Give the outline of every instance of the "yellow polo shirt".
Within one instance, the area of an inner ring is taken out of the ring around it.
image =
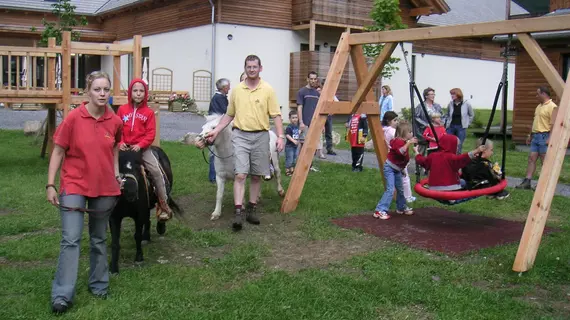
[[[275,92],[269,84],[261,79],[258,85],[253,91],[243,81],[235,88],[231,92],[229,104],[227,111],[227,115],[234,117],[234,127],[244,131],[249,131],[270,130],[269,117],[275,117],[281,115],[279,106]]]
[[[542,104],[538,105],[535,111],[533,123],[532,128],[532,133],[551,132],[551,120],[552,114],[557,105],[550,100]]]

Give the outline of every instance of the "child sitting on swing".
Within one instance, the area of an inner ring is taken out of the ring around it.
[[[424,139],[430,143],[427,149],[427,153],[428,155],[438,149],[438,145],[436,139],[439,140],[446,134],[446,128],[442,125],[441,120],[441,113],[434,112],[431,116],[432,124],[435,131],[435,135],[432,131],[431,127],[427,126],[423,134]]]
[[[459,140],[457,136],[448,134],[442,136],[439,142],[439,147],[438,151],[431,153],[427,157],[418,153],[418,146],[414,147],[416,163],[429,171],[428,182],[430,190],[447,191],[453,191],[465,189],[466,184],[465,180],[460,179],[460,170],[470,164],[473,159],[485,150],[485,146],[479,146],[474,150],[467,153],[457,155]]]
[[[477,140],[476,146],[478,147],[482,145],[486,148],[481,154],[481,156],[474,159],[466,167],[462,169],[462,177],[466,182],[466,187],[468,190],[472,190],[491,187],[499,184],[502,178],[502,173],[498,163],[493,163],[489,160],[493,154],[493,141],[486,139],[484,145],[481,138]],[[490,196],[491,197],[498,200],[502,200],[510,196],[509,191],[503,190]]]

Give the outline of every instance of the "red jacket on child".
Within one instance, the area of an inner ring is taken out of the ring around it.
[[[365,145],[366,138],[368,134],[368,129],[367,118],[365,114],[353,114],[350,118],[349,122],[348,135],[348,140],[352,148],[353,147],[364,147]]]
[[[147,105],[148,95],[148,87],[142,79],[133,79],[129,85],[128,94],[128,103],[119,107],[117,114],[123,122],[122,136],[121,143],[129,145],[137,145],[142,149],[148,148],[154,141],[156,133],[156,124],[154,111]],[[136,109],[132,100],[132,87],[137,83],[142,83],[145,89],[145,94],[143,99],[139,106]]]
[[[442,188],[439,190],[456,190],[461,188],[459,170],[471,163],[471,157],[469,153],[457,155],[458,138],[454,135],[446,134],[439,141],[439,150],[430,154],[426,157],[420,154],[416,155],[416,163],[428,170],[430,170],[428,180],[429,187],[450,187],[448,188]]]
[[[436,138],[432,132],[431,127],[428,126],[423,133],[423,136],[429,143],[428,149],[435,149],[439,148],[437,142],[432,139]],[[446,134],[446,129],[442,126],[434,126],[435,131],[437,135],[438,140],[439,140],[443,137],[442,136]]]
[[[409,149],[404,149],[406,142],[403,138],[396,137],[390,141],[390,148],[387,156],[387,160],[392,164],[396,166],[402,171],[407,165],[410,159],[409,154]]]

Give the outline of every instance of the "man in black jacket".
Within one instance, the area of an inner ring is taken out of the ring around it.
[[[222,115],[226,113],[229,102],[227,96],[230,89],[230,82],[227,78],[222,78],[216,81],[216,86],[217,90],[211,100],[208,111],[208,115],[217,114]],[[211,152],[209,162],[209,178],[210,182],[215,183],[216,176],[214,164],[214,156]]]

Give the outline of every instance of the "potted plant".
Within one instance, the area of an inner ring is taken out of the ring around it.
[[[169,105],[168,103],[169,108],[168,110],[173,112],[190,111],[196,111],[196,105],[194,99],[190,98],[191,97],[187,94],[178,94],[174,93],[170,96],[169,101]]]

